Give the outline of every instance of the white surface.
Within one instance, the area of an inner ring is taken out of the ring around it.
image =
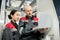
[[[51,37],[47,35],[46,38],[41,39],[43,40],[52,40],[49,38]]]
[[[51,16],[48,14],[42,13],[38,15],[39,20],[38,23],[38,27],[41,28],[47,28],[51,27]]]
[[[38,9],[37,7],[38,14],[39,16],[39,11],[41,13],[42,12],[46,14],[46,13],[50,14],[52,19],[51,24],[52,24],[51,27],[51,31],[49,33],[51,36],[53,34],[54,36],[54,40],[59,40],[59,23],[58,19],[55,8],[53,2],[53,0],[39,0],[37,1],[37,5]],[[48,34],[47,33],[47,35],[48,35]]]
[[[11,6],[14,7],[19,7],[21,3],[21,1],[11,1]]]

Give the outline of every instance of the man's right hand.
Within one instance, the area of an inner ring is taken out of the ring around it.
[[[38,31],[41,33],[42,33],[48,30],[48,28],[43,28]]]

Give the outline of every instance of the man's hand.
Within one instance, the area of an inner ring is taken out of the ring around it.
[[[48,28],[43,28],[38,31],[41,33],[42,33],[48,30]]]
[[[36,26],[37,27],[33,27],[32,30],[38,29],[40,30],[37,30],[41,33],[42,33],[48,30],[48,28],[42,28],[40,29]]]

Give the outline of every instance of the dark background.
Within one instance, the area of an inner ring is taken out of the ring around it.
[[[0,13],[1,11],[1,6],[2,0],[0,0]]]
[[[1,6],[2,0],[0,0],[0,8],[1,10]]]

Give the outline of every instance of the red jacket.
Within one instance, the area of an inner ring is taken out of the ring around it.
[[[21,18],[19,19],[24,21],[25,20],[29,20],[25,17],[23,17]],[[38,18],[37,17],[33,17],[34,22],[35,21],[38,21]]]
[[[6,24],[5,27],[6,28],[11,28],[11,29],[15,28],[13,24],[10,22]]]

